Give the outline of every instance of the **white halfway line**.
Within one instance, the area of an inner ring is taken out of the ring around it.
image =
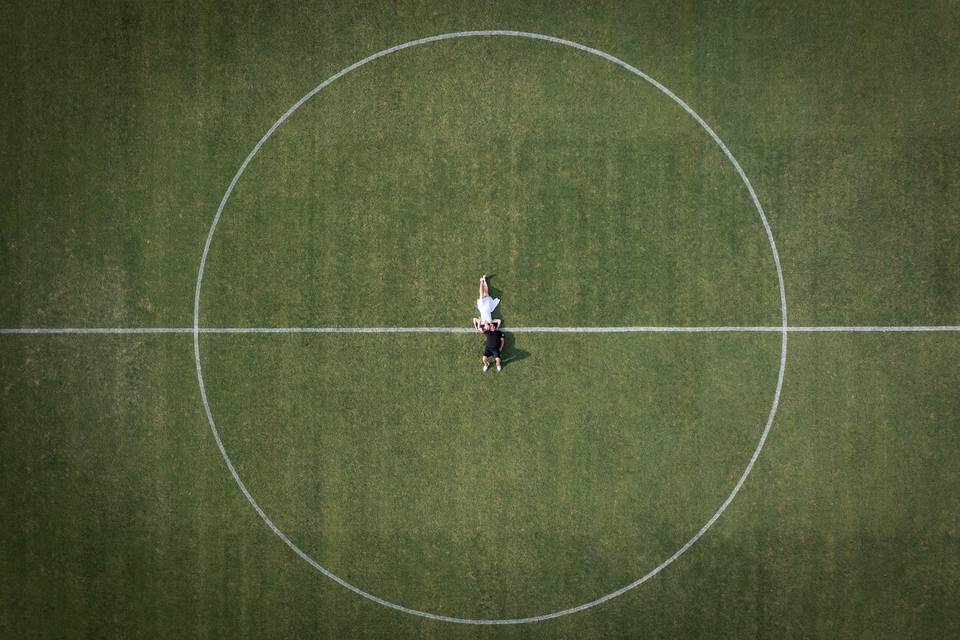
[[[197,331],[202,334],[460,334],[475,333],[474,329],[466,327],[201,327]],[[530,326],[504,329],[509,333],[696,333],[780,333],[785,329],[781,326],[594,326],[574,327]],[[134,327],[130,328],[98,327],[86,328],[69,327],[65,328],[0,328],[0,334],[194,334],[194,327]],[[875,326],[789,326],[786,331],[792,333],[903,333],[926,332],[960,332],[960,325],[914,325],[900,326],[879,325]]]

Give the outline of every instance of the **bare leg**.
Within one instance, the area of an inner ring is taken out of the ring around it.
[[[482,276],[480,280],[480,288],[479,293],[481,298],[489,295],[489,290],[487,281],[486,276]]]
[[[496,357],[495,360],[497,371],[501,370],[502,361],[500,357]]]

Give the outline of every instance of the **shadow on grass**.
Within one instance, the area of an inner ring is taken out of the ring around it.
[[[505,343],[501,361],[504,368],[529,357],[530,353],[516,347],[516,334],[505,330],[503,333]]]
[[[495,274],[487,274],[488,291],[490,296],[501,300],[494,312],[493,316],[498,317],[505,322],[506,322],[502,315],[502,310],[503,306],[502,301],[502,291],[497,287],[492,284],[492,280]]]

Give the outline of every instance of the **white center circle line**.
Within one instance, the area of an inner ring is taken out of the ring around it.
[[[533,623],[561,617],[594,607],[632,590],[655,576],[693,546],[719,518],[736,496],[752,470],[764,446],[774,420],[780,400],[786,363],[788,330],[786,297],[780,259],[769,223],[753,187],[739,163],[713,129],[688,105],[667,88],[640,70],[610,54],[569,40],[541,34],[506,30],[470,31],[442,34],[406,42],[375,53],[343,69],[325,80],[302,97],[273,124],[250,151],[231,180],[221,200],[204,245],[198,270],[194,300],[193,340],[198,384],[204,410],[217,446],[232,477],[247,500],[263,521],[290,549],[318,571],[354,593],[384,606],[413,615],[440,621],[480,625],[499,625]],[[208,401],[203,378],[200,350],[200,337],[204,330],[200,326],[200,300],[205,267],[210,248],[224,209],[237,183],[256,154],[279,127],[308,100],[339,78],[377,59],[408,48],[448,40],[471,37],[507,37],[537,40],[569,47],[600,57],[625,69],[653,86],[671,99],[692,117],[720,148],[736,170],[749,194],[766,233],[775,265],[780,298],[781,325],[776,329],[781,335],[780,360],[775,390],[768,417],[758,443],[749,461],[732,490],[711,518],[679,549],[647,573],[631,583],[595,599],[569,608],[523,618],[475,619],[444,615],[415,609],[391,602],[365,591],[334,574],[302,550],[279,529],[256,501],[238,474],[223,444]]]

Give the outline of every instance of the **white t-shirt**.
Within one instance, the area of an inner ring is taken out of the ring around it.
[[[492,313],[499,303],[501,301],[497,298],[493,298],[489,296],[483,296],[477,299],[477,307],[481,317],[481,321],[486,322],[492,322]]]

